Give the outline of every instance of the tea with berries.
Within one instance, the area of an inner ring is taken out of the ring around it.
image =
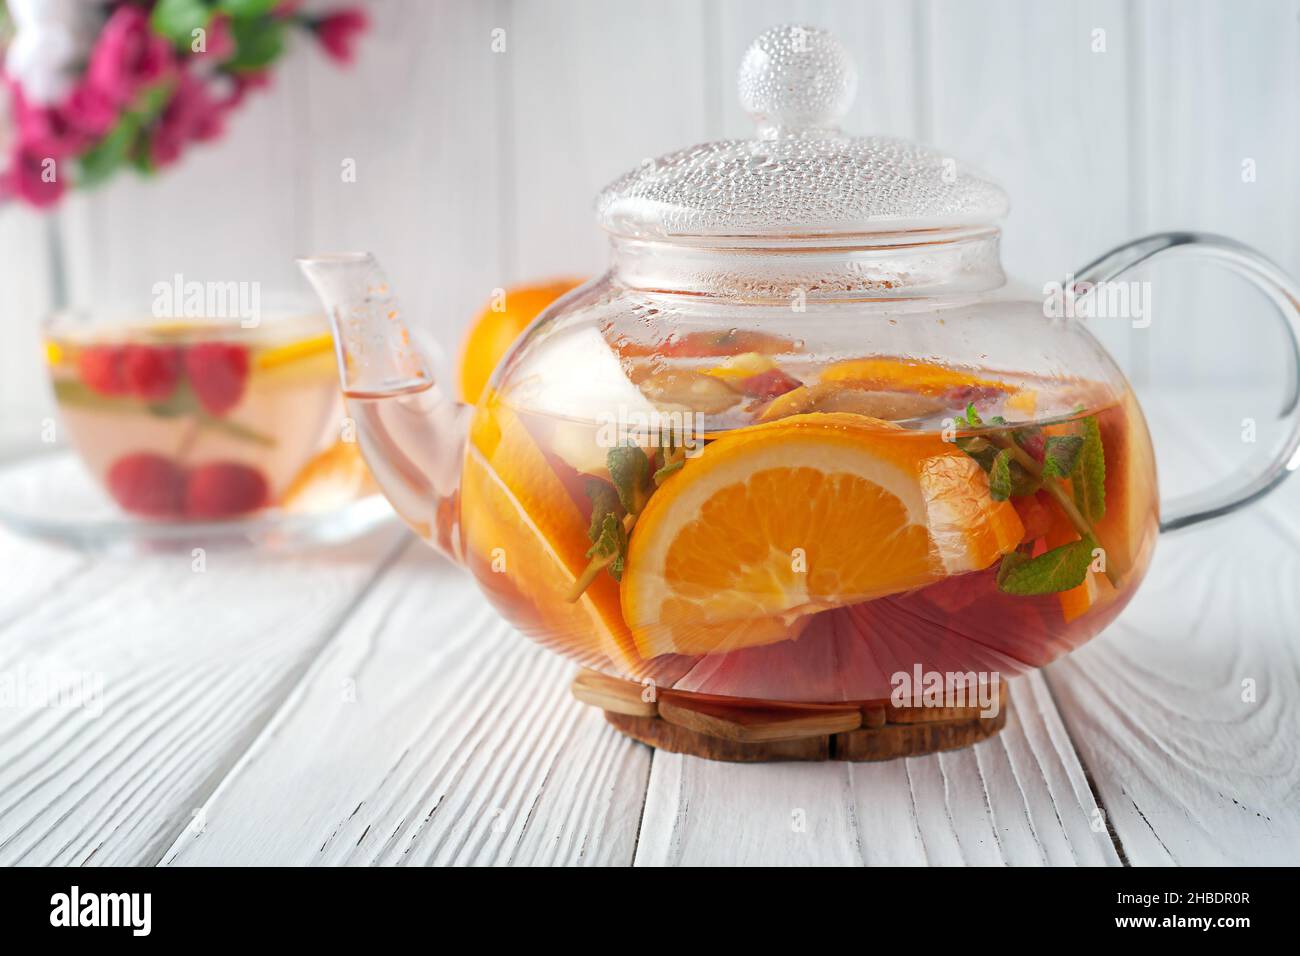
[[[51,378],[63,425],[86,466],[123,510],[145,518],[205,521],[243,517],[279,503],[304,466],[336,430],[341,416],[331,337],[317,318],[305,317],[271,321],[249,330],[237,323],[156,322],[52,330],[45,340]]]

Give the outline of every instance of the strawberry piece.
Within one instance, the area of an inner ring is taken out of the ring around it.
[[[133,345],[125,348],[122,363],[122,372],[127,389],[133,394],[149,402],[158,402],[167,399],[175,390],[181,372],[181,353],[178,348],[163,346]]]
[[[735,387],[747,396],[767,399],[774,398],[799,387],[802,383],[784,372],[779,368],[775,367],[758,374],[741,379],[734,383]]]
[[[82,350],[78,357],[78,373],[83,383],[93,391],[103,395],[116,396],[128,394],[129,390],[124,373],[125,348],[121,346],[91,346]]]
[[[269,486],[263,474],[257,469],[243,464],[231,462],[217,462],[197,467],[190,472],[185,489],[185,514],[195,518],[225,518],[247,513],[262,507],[268,502]]]
[[[109,492],[118,504],[126,511],[151,517],[163,517],[180,514],[185,481],[184,471],[168,458],[154,453],[140,452],[121,457],[110,467],[106,482]]]
[[[1019,442],[1025,451],[1040,464],[1044,461],[1045,456],[1046,436],[1040,432],[1030,432],[1022,435]]]
[[[192,346],[184,354],[184,365],[192,387],[204,409],[214,416],[222,416],[238,404],[243,395],[249,367],[249,354],[245,347],[231,343],[211,342]]]
[[[1039,490],[1035,494],[1012,499],[1012,503],[1021,519],[1024,529],[1022,541],[1033,542],[1045,536],[1052,530],[1055,520],[1052,500],[1046,492]]]

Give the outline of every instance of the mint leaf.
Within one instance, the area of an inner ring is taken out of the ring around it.
[[[585,491],[592,504],[590,526],[588,532],[589,539],[594,543],[600,538],[606,516],[621,517],[622,509],[618,496],[613,487],[606,482],[592,478],[586,483]]]
[[[1011,466],[1012,462],[1011,453],[1008,449],[1001,449],[994,458],[989,474],[989,488],[992,499],[996,501],[1005,501],[1010,497],[1012,480],[1011,475]]]
[[[1041,487],[1041,481],[1016,461],[1012,461],[1010,468],[1011,478],[1011,484],[1010,493],[1011,497],[1022,497],[1033,494]]]
[[[78,161],[80,170],[79,185],[86,187],[95,186],[107,179],[127,160],[140,128],[140,119],[136,114],[129,112],[123,115],[102,139],[81,156]]]
[[[190,49],[192,43],[194,30],[208,27],[212,14],[211,9],[201,0],[158,0],[150,17],[150,23],[154,31],[167,39],[178,48]]]
[[[1023,596],[1048,594],[1069,590],[1083,583],[1088,573],[1096,543],[1090,535],[1079,540],[1050,550],[1036,558],[1030,558],[1021,552],[1012,552],[1004,558],[998,572],[997,581],[999,589],[1006,593]]]
[[[232,35],[235,41],[236,53],[225,65],[226,69],[237,72],[261,70],[279,57],[284,48],[285,21],[267,18],[248,19],[244,18],[233,18],[230,22]]]
[[[1082,420],[1081,446],[1070,473],[1076,505],[1086,520],[1094,524],[1104,516],[1106,507],[1105,500],[1105,478],[1106,470],[1099,426],[1094,415]]]
[[[626,511],[633,514],[639,514],[648,496],[648,491],[646,486],[650,470],[650,462],[644,451],[639,447],[634,445],[611,449],[607,456],[607,466],[619,499]]]
[[[677,459],[667,463],[654,472],[653,479],[656,486],[660,486],[670,476],[682,468],[684,464],[684,459]]]
[[[967,437],[955,439],[956,446],[976,461],[985,472],[991,472],[994,460],[998,454],[998,449],[986,439],[981,437]]]
[[[218,7],[224,12],[235,18],[247,18],[267,15],[274,9],[279,0],[219,0]]]
[[[1079,436],[1053,436],[1046,439],[1042,473],[1044,477],[1068,478],[1073,470],[1085,440]]]
[[[621,580],[627,550],[628,536],[622,521],[612,514],[606,513],[603,519],[599,533],[592,546],[586,553],[586,557],[615,558],[607,567],[615,580]]]

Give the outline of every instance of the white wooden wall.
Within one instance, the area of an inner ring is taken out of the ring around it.
[[[412,314],[424,316],[453,350],[461,330],[492,289],[525,279],[601,270],[605,243],[592,222],[591,200],[600,186],[641,159],[700,140],[748,133],[733,90],[735,69],[751,37],[772,24],[793,20],[834,29],[858,59],[861,93],[848,127],[923,139],[985,170],[1013,195],[1004,248],[1009,270],[1036,283],[1059,276],[1127,237],[1166,227],[1208,229],[1240,237],[1300,274],[1300,0],[1109,0],[964,2],[960,0],[618,0],[370,0],[375,27],[352,71],[338,71],[303,44],[278,73],[275,87],[236,116],[224,141],[195,151],[177,170],[151,183],[128,177],[67,204],[61,212],[75,302],[146,303],[152,283],[180,271],[189,278],[262,280],[265,290],[301,290],[291,256],[308,250],[366,247],[379,253]],[[1172,266],[1155,271],[1156,321],[1144,334],[1115,323],[1098,331],[1137,380],[1158,383],[1261,381],[1280,373],[1281,340],[1260,302],[1235,285]],[[41,218],[21,209],[0,212],[0,295],[5,335],[0,352],[0,440],[32,442],[47,404],[33,357],[47,286],[46,238]],[[356,161],[357,182],[342,182],[342,163]],[[506,52],[490,49],[495,29],[505,30]],[[1257,179],[1243,183],[1244,160],[1254,160]],[[1104,31],[1105,52],[1093,52],[1098,30]]]

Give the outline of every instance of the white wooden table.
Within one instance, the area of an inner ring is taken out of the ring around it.
[[[394,528],[343,548],[292,558],[210,554],[205,573],[192,572],[188,555],[128,561],[91,559],[0,534],[0,677],[72,671],[103,675],[102,713],[64,707],[0,706],[0,863],[47,864],[1079,864],[1300,863],[1300,480],[1241,517],[1162,540],[1146,584],[1116,625],[1073,656],[1016,683],[1012,716],[1002,734],[969,750],[879,764],[717,764],[650,750],[619,735],[567,694],[571,666],[531,645],[498,619],[462,573]],[[1239,419],[1276,411],[1237,392],[1206,401],[1176,400],[1155,421],[1165,488],[1194,485],[1241,453]],[[1242,700],[1245,680],[1255,681],[1255,699]]]

